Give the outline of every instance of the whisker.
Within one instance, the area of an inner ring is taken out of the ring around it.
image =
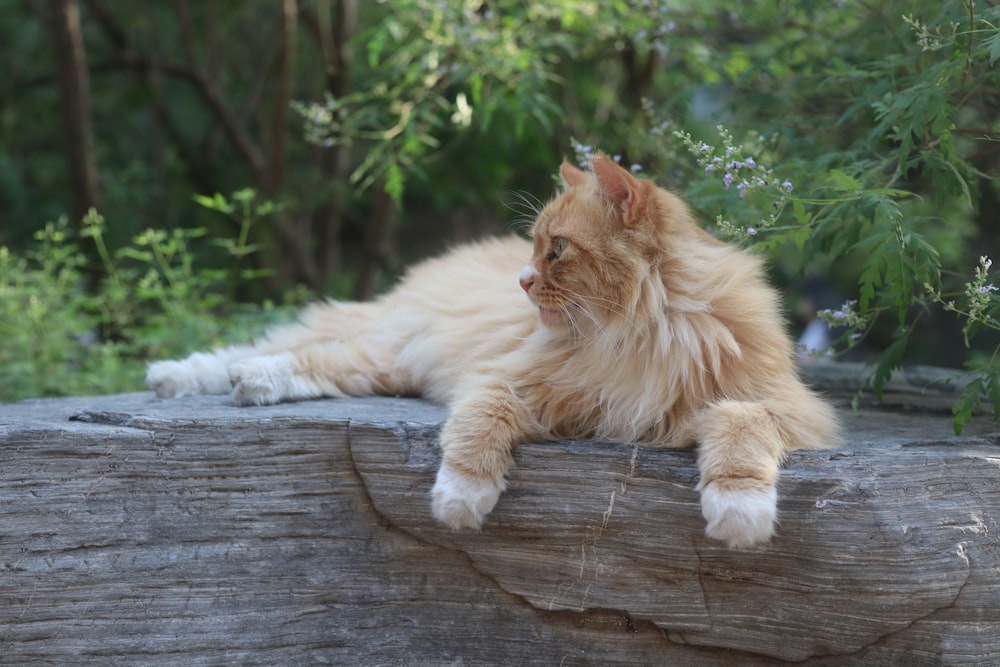
[[[604,307],[614,313],[620,316],[627,325],[635,332],[640,331],[640,324],[634,320],[633,314],[629,309],[614,301],[600,297],[580,294],[571,290],[566,290],[567,294],[580,301]]]
[[[506,208],[517,214],[517,217],[508,224],[508,229],[519,231],[533,225],[544,206],[543,202],[529,193],[521,191],[506,192],[506,197],[501,200]]]
[[[527,216],[536,217],[544,207],[544,203],[539,199],[530,193],[523,191],[507,191],[507,196],[502,202],[506,208],[516,213]]]

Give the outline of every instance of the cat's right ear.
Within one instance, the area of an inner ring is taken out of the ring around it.
[[[581,184],[585,182],[587,178],[587,174],[564,159],[560,167],[560,174],[564,184],[568,187],[573,187]]]

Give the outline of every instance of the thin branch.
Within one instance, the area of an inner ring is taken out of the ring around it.
[[[190,8],[186,0],[173,0],[173,5],[176,16],[177,15],[183,49],[188,60],[192,66],[197,66],[198,61],[193,28],[192,24]]]
[[[265,171],[265,159],[261,151],[245,131],[228,105],[223,93],[216,83],[206,75],[201,69],[172,61],[164,60],[131,51],[124,51],[100,64],[99,68],[131,67],[141,70],[157,69],[172,76],[185,80],[194,85],[196,89],[220,122],[224,132],[254,174],[256,182],[262,182]]]

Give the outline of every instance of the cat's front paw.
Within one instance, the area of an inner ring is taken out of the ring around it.
[[[700,488],[702,512],[707,524],[705,533],[708,537],[725,542],[730,548],[739,549],[766,542],[772,537],[776,518],[777,490],[772,484],[767,486],[742,483],[745,481],[720,478]]]
[[[479,529],[486,515],[492,510],[505,487],[505,483],[502,477],[498,480],[470,476],[459,471],[444,460],[438,472],[436,482],[432,490],[432,511],[435,518],[455,530],[466,528]]]
[[[228,369],[229,377],[232,388],[232,397],[235,404],[239,406],[252,406],[269,405],[279,403],[283,397],[282,387],[284,378],[289,373],[281,362],[273,358],[259,357],[231,364]]]
[[[160,398],[172,398],[202,393],[197,372],[187,361],[158,361],[149,365],[146,376],[146,384]]]

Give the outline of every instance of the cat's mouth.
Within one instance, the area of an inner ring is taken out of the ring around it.
[[[547,326],[553,327],[563,324],[564,318],[561,310],[539,306],[539,313],[541,321]]]

